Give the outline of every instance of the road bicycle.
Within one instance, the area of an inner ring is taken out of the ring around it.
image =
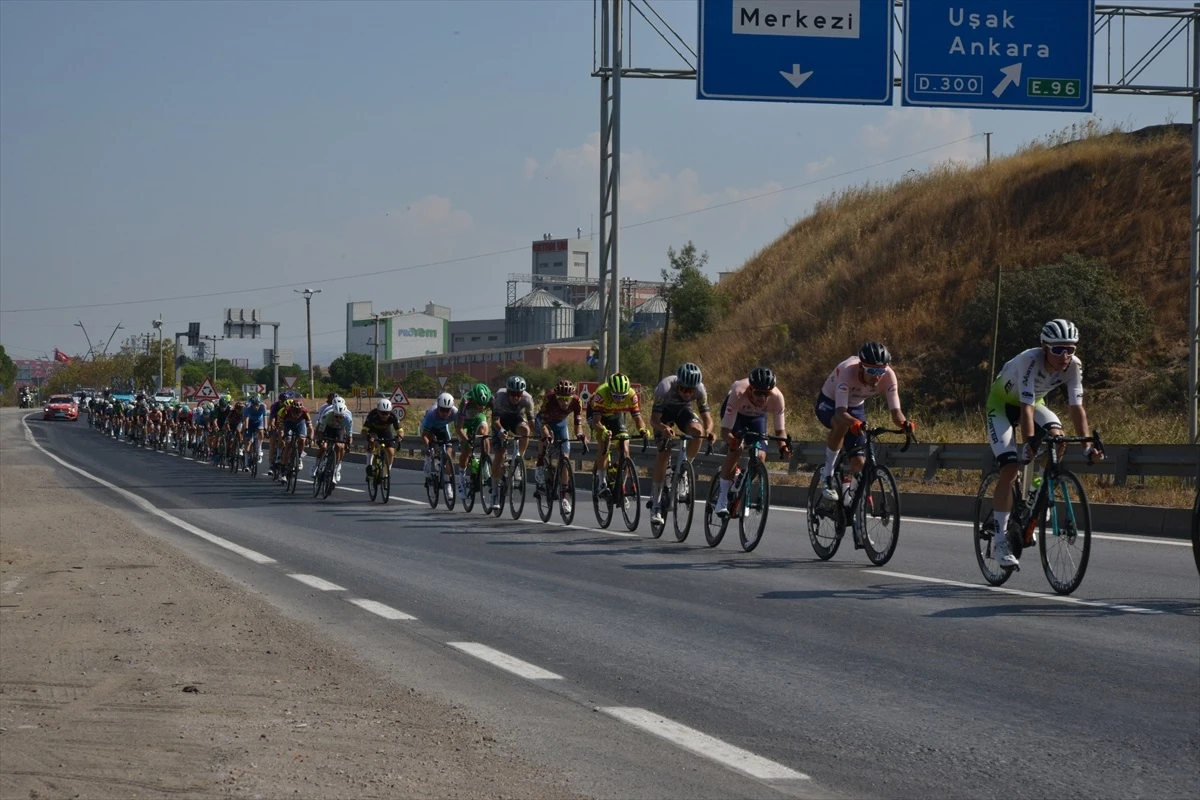
[[[387,442],[382,439],[376,439],[376,442],[366,476],[367,490],[370,499],[373,503],[378,495],[382,503],[387,504],[390,498],[390,467],[387,456]]]
[[[447,510],[453,510],[456,503],[456,491],[453,458],[450,454],[451,442],[447,440],[426,448],[426,459],[431,466],[424,480],[428,501],[432,508],[437,508],[439,497],[443,499]]]
[[[464,511],[470,513],[473,509],[477,495],[485,498],[487,502],[482,509],[486,515],[491,514],[491,470],[490,457],[483,445],[489,436],[476,433],[472,440],[481,440],[480,450],[482,457],[475,455],[473,449],[468,461],[467,472],[465,479],[464,491],[460,493]]]
[[[329,439],[326,443],[326,450],[318,457],[315,474],[313,478],[313,497],[327,498],[332,492],[335,485],[334,478],[336,467],[335,461],[336,439]]]
[[[601,528],[607,528],[611,522],[615,505],[619,505],[627,530],[634,531],[640,522],[640,488],[636,465],[631,456],[627,456],[625,446],[616,448],[616,456],[613,455],[613,444],[641,437],[643,442],[641,452],[645,454],[650,438],[645,436],[634,437],[623,431],[610,437],[607,477],[593,472],[592,479],[593,483],[592,498],[595,516]]]
[[[254,478],[257,477],[260,462],[262,455],[261,429],[256,429],[247,433],[249,441],[244,446],[245,455],[244,468],[250,473],[250,477]]]
[[[875,453],[875,439],[881,435],[903,434],[906,440],[900,451],[906,452],[912,443],[917,441],[910,431],[903,429],[871,428],[865,425],[866,444],[840,451],[834,467],[834,485],[838,492],[837,500],[830,501],[823,497],[822,469],[815,470],[809,489],[807,507],[807,529],[814,552],[822,560],[829,560],[838,550],[847,526],[851,527],[855,549],[863,549],[874,566],[883,566],[892,558],[898,543],[900,528],[900,505],[896,481],[888,468],[877,461]],[[846,469],[850,458],[863,454],[866,460],[856,483],[847,481]],[[856,486],[848,496],[846,488],[851,482]]]
[[[765,463],[758,458],[758,452],[764,450],[770,441],[777,441],[791,447],[791,437],[772,436],[752,431],[742,431],[741,436],[742,440],[751,444],[745,456],[749,460],[746,469],[737,464],[727,498],[727,516],[722,518],[715,513],[722,470],[720,466],[712,477],[704,515],[706,541],[710,547],[715,547],[722,541],[730,519],[736,516],[738,520],[740,543],[745,552],[752,552],[761,541],[769,512],[770,490],[770,477]]]
[[[547,452],[543,469],[544,481],[535,488],[535,495],[539,516],[543,522],[549,522],[556,504],[558,505],[560,516],[564,524],[568,525],[572,523],[575,513],[576,489],[574,469],[570,459],[568,447],[572,440],[547,438]],[[587,441],[580,439],[584,454],[588,452]]]
[[[291,455],[287,462],[279,467],[283,471],[282,480],[286,493],[294,494],[301,468],[302,448],[297,444],[295,435],[289,434],[284,439],[284,447],[290,447]]]
[[[1019,559],[1025,547],[1038,544],[1045,576],[1056,594],[1069,595],[1081,584],[1088,565],[1091,539],[1090,512],[1084,487],[1076,474],[1060,466],[1060,456],[1065,444],[1092,444],[1097,451],[1104,452],[1099,430],[1088,437],[1067,437],[1057,434],[1046,435],[1033,445],[1034,459],[1025,465],[1012,486],[1013,500],[1006,535],[1011,553]],[[995,587],[1005,583],[1018,568],[1000,566],[994,554],[995,525],[993,510],[994,487],[999,477],[999,469],[995,468],[984,476],[975,500],[973,530],[977,562],[986,581]]]
[[[696,490],[696,475],[694,465],[686,456],[687,443],[695,437],[687,434],[680,434],[677,438],[668,440],[666,447],[670,448],[672,442],[678,441],[679,446],[672,455],[665,472],[659,503],[663,522],[657,523],[651,518],[651,534],[653,538],[659,538],[665,530],[667,515],[672,516],[674,533],[677,541],[682,542],[687,539],[693,519]],[[708,439],[706,455],[712,454],[712,440]],[[653,497],[647,504],[647,508],[653,508]]]
[[[512,519],[520,518],[526,499],[526,465],[524,459],[518,452],[520,442],[519,437],[511,436],[508,431],[500,429],[501,446],[507,450],[503,462],[498,492],[495,496],[496,500],[492,503],[492,493],[484,491],[483,508],[485,514],[493,513],[498,517],[502,516],[506,498]],[[490,459],[483,459],[483,463],[487,463]],[[481,486],[483,482],[481,474]]]

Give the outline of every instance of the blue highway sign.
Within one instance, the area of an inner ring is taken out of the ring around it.
[[[699,0],[699,43],[697,98],[708,99],[870,104],[891,104],[893,80],[893,39],[892,0]]]
[[[904,7],[904,34],[902,106],[937,106],[1090,112],[1092,104],[1094,0],[907,0]]]

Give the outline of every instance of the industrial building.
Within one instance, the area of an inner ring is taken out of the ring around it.
[[[448,376],[455,373],[468,374],[474,380],[496,385],[502,368],[511,364],[521,364],[536,368],[545,368],[562,363],[584,363],[592,349],[590,341],[569,343],[551,343],[453,353],[392,361],[380,365],[381,383],[385,383],[384,376],[401,384],[410,372],[420,371],[432,376]]]

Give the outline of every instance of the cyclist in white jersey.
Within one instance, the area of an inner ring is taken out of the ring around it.
[[[993,501],[994,517],[997,534],[994,540],[994,554],[1000,566],[1018,568],[1020,563],[1009,551],[1006,532],[1012,505],[1012,487],[1021,465],[1032,459],[1039,438],[1050,431],[1061,432],[1062,426],[1057,416],[1045,406],[1044,398],[1059,386],[1066,386],[1070,415],[1077,437],[1091,436],[1083,403],[1082,363],[1076,353],[1079,336],[1075,325],[1064,319],[1054,319],[1044,324],[1041,334],[1041,347],[1025,350],[1004,365],[992,387],[987,404],[987,428],[990,445],[1000,468]],[[1103,453],[1089,445],[1086,452],[1090,460],[1103,458]],[[1015,433],[1019,426],[1024,443],[1019,455]]]

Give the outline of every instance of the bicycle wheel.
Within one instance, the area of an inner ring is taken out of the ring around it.
[[[650,524],[651,537],[656,539],[660,537],[666,528],[666,519],[671,507],[670,502],[672,485],[674,481],[673,467],[668,465],[663,486],[661,490],[661,495],[659,499],[662,517],[662,522],[656,523],[652,516]],[[647,508],[651,509],[653,505],[653,497],[647,504]]]
[[[830,560],[836,553],[846,530],[840,503],[831,504],[824,500],[822,492],[821,470],[816,470],[810,483],[807,505],[806,522],[809,538],[815,554],[822,560]]]
[[[490,457],[483,457],[480,461],[480,465],[478,477],[478,490],[480,494],[481,509],[485,516],[490,516],[493,511],[492,476],[492,470]]]
[[[602,529],[607,529],[611,522],[614,509],[613,492],[617,491],[616,487],[610,487],[610,493],[606,496],[601,494],[596,488],[600,481],[604,480],[604,475],[593,472],[592,477],[593,488],[592,493],[592,498],[595,516],[598,524]]]
[[[440,471],[440,466],[437,456],[431,457],[430,473],[425,478],[425,487],[427,494],[427,498],[431,508],[437,508],[441,485],[439,477]]]
[[[575,512],[576,491],[575,478],[573,467],[568,458],[561,458],[559,465],[555,488],[558,501],[560,516],[564,524],[568,525],[572,524]]]
[[[1061,470],[1052,481],[1053,491],[1046,513],[1042,516],[1039,532],[1039,548],[1045,574],[1052,588],[1058,595],[1069,595],[1081,584],[1087,568],[1090,554],[1090,510],[1083,485],[1075,474],[1067,470]]]
[[[704,514],[705,536],[709,547],[715,547],[719,545],[725,534],[728,523],[728,518],[722,519],[716,516],[714,511],[719,495],[720,469],[718,469],[711,480],[709,493],[706,501]]]
[[[457,499],[457,495],[454,468],[454,462],[452,458],[444,455],[442,459],[442,472],[441,476],[442,482],[442,493],[445,506],[448,511],[452,511],[456,505]]]
[[[621,475],[620,487],[621,510],[627,530],[634,531],[638,526],[640,519],[640,499],[639,482],[635,466],[631,459],[626,459]]]
[[[250,458],[250,466],[249,471],[250,473],[250,477],[254,478],[257,477],[258,469],[258,460],[255,454],[252,451]]]
[[[381,459],[380,468],[382,472],[382,478],[378,479],[381,500],[383,504],[387,504],[390,498],[390,468],[385,459]]]
[[[526,467],[523,457],[517,456],[513,463],[510,480],[508,482],[508,500],[512,519],[519,519],[523,510],[526,499]]]
[[[379,476],[382,466],[378,455],[373,455],[370,466],[371,470],[366,479],[368,496],[371,502],[374,502],[378,493],[380,480]]]
[[[696,478],[694,466],[690,461],[684,459],[673,477],[670,495],[676,540],[681,543],[686,540],[690,532],[694,511],[696,488]]]
[[[287,468],[287,481],[285,485],[287,493],[294,494],[297,484],[299,471],[298,450],[296,450],[290,463]]]
[[[318,497],[321,492],[324,473],[326,466],[327,455],[319,458],[317,462],[315,474],[312,479],[312,489],[314,499]]]
[[[556,484],[557,472],[553,457],[547,457],[543,469],[544,479],[541,485],[535,487],[535,499],[539,518],[544,522],[549,522],[554,510],[558,488]]]
[[[749,466],[749,473],[743,485],[742,494],[742,501],[739,505],[739,536],[744,552],[752,552],[761,541],[769,512],[770,484],[769,477],[765,465],[756,457],[752,457]]]
[[[327,499],[336,486],[333,479],[336,470],[335,457],[331,452],[328,456],[324,472],[324,476],[322,482],[322,497]]]
[[[862,542],[868,557],[875,566],[884,566],[894,554],[898,541],[900,529],[900,516],[898,492],[894,478],[887,467],[877,464],[871,484],[866,487],[856,511],[859,527],[862,532]]]
[[[1000,476],[998,470],[992,470],[983,479],[974,503],[973,532],[976,558],[982,575],[989,584],[999,586],[1008,580],[1014,569],[1001,567],[995,557],[993,545],[996,534],[993,512],[993,496],[996,482]],[[1019,483],[1014,483],[1012,510],[1020,507],[1021,501]]]

